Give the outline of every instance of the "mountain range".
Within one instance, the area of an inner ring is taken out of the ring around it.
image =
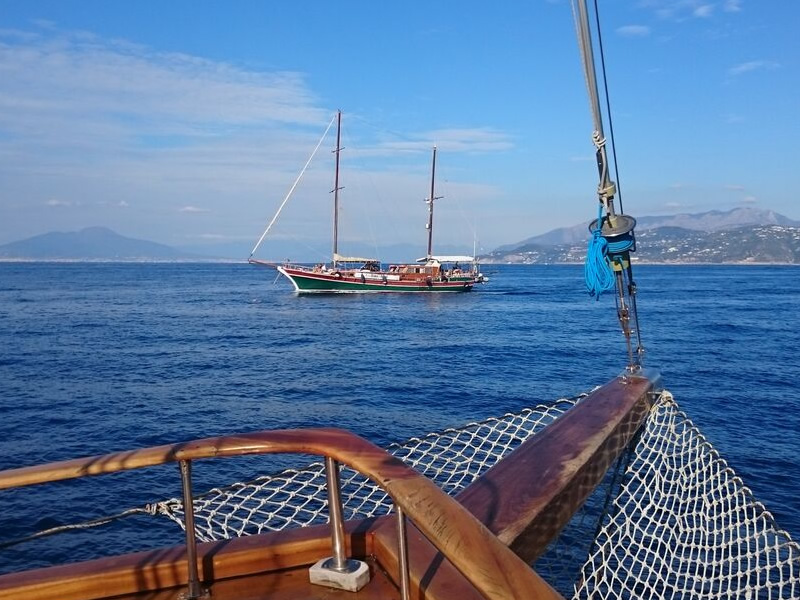
[[[664,216],[645,216],[637,219],[636,233],[637,247],[634,257],[641,262],[678,263],[781,263],[800,264],[800,223],[770,210],[739,208],[734,210]],[[123,236],[103,227],[90,227],[76,232],[51,232],[0,246],[0,260],[177,261],[202,261],[232,259],[243,260],[248,251],[244,248],[227,246],[181,249],[158,243]],[[561,228],[511,244],[502,246],[479,258],[485,263],[545,264],[582,262],[585,258],[587,243],[590,235],[587,222],[570,227]],[[416,256],[417,248],[400,246],[383,249],[386,256]],[[464,254],[463,249],[441,248],[440,253]]]
[[[727,211],[713,211],[702,213],[665,216],[649,216],[638,218],[635,231],[637,249],[633,256],[640,262],[665,263],[777,263],[800,264],[800,223],[770,210],[750,208],[740,208]],[[558,229],[511,244],[500,247],[481,258],[482,263],[529,264],[579,263],[584,261],[590,234],[588,221],[576,226]]]
[[[771,225],[800,226],[800,221],[794,221],[773,211],[746,207],[723,211],[717,210],[692,214],[687,213],[665,216],[651,216],[637,217],[636,231],[652,230],[667,227],[710,232],[734,229],[749,226]],[[547,233],[525,239],[519,242],[499,247],[492,252],[505,252],[531,245],[548,246],[579,243],[588,240],[589,221],[569,227],[555,229]]]

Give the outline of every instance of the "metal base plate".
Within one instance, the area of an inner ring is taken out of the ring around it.
[[[312,584],[324,586],[353,592],[357,592],[369,582],[370,578],[369,567],[365,562],[351,559],[347,560],[346,569],[338,570],[331,567],[333,558],[323,558],[309,568],[309,579]]]

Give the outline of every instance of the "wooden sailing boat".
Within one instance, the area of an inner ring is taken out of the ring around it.
[[[411,264],[394,264],[385,269],[379,259],[339,255],[338,233],[339,226],[339,159],[341,148],[341,110],[336,114],[337,124],[337,134],[335,154],[334,206],[333,217],[333,252],[330,264],[318,264],[313,266],[286,263],[278,265],[271,262],[252,258],[267,232],[261,238],[248,259],[250,263],[275,268],[291,282],[298,294],[321,293],[413,292],[461,292],[473,290],[474,285],[487,282],[488,278],[481,273],[478,262],[474,256],[433,255],[433,223],[435,191],[436,147],[433,148],[430,195],[426,200],[428,207],[428,220],[426,226],[428,235],[426,256]]]

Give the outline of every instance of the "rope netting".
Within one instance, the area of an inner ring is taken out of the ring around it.
[[[618,492],[603,522],[574,590],[574,599],[635,598],[693,598],[800,599],[800,547],[786,532],[779,529],[772,516],[678,407],[669,393],[664,392],[654,407],[633,449]]]
[[[324,462],[315,462],[301,469],[287,469],[275,475],[257,477],[251,481],[212,489],[194,499],[195,522],[197,539],[204,541],[218,540],[269,531],[327,523],[328,517]],[[582,396],[577,396],[498,417],[471,423],[457,429],[451,428],[388,446],[387,451],[437,483],[448,494],[454,495],[471,483],[499,460],[574,405]],[[364,476],[343,466],[340,475],[344,519],[357,519],[389,514],[393,505],[387,494]],[[158,513],[166,515],[183,527],[183,505],[181,499],[174,498],[158,503],[155,507]]]

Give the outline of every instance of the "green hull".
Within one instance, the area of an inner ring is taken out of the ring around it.
[[[416,293],[450,293],[470,291],[476,281],[471,278],[456,278],[445,281],[436,281],[429,284],[387,281],[386,283],[380,282],[361,281],[356,278],[335,278],[331,276],[315,274],[308,274],[298,270],[279,267],[278,270],[291,281],[298,293],[374,293],[393,292]]]

